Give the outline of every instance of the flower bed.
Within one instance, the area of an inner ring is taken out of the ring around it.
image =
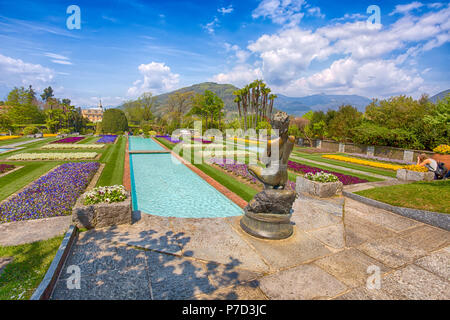
[[[209,140],[205,140],[201,138],[192,138],[191,137],[192,141],[201,142],[203,144],[209,144],[213,142]]]
[[[97,187],[90,191],[85,194],[84,205],[87,205],[101,203],[111,203],[124,201],[127,197],[127,193],[124,186],[120,185],[116,185],[112,186]]]
[[[45,218],[59,216],[70,215],[73,206],[82,192],[83,192],[98,169],[100,164],[96,162],[80,162],[78,163],[66,163],[44,176],[35,181],[32,185],[9,200],[0,205],[0,223]]]
[[[104,144],[64,144],[60,143],[62,144],[49,144],[45,145],[40,149],[100,149],[104,147]]]
[[[322,155],[323,158],[325,158],[342,161],[352,163],[364,165],[379,168],[393,170],[397,170],[403,168],[403,166],[391,164],[372,161],[365,160],[354,158],[344,156],[336,155]]]
[[[305,174],[310,173],[314,173],[312,174],[319,172],[329,173],[334,175],[338,177],[339,181],[340,181],[345,185],[355,184],[360,183],[368,182],[367,180],[352,176],[339,173],[321,169],[297,163],[298,162],[289,161],[288,164],[288,169],[297,172]]]
[[[247,169],[249,167],[245,164],[239,163],[232,159],[214,158],[209,159],[209,163],[218,165],[223,169],[231,172],[235,175],[249,180],[253,183],[261,184],[256,178],[249,173]],[[286,183],[287,189],[295,190],[295,182],[289,181]]]
[[[349,155],[357,157],[371,160],[375,160],[393,163],[403,164],[407,165],[411,164],[411,162],[403,160],[393,159],[375,156],[366,155],[366,154],[353,153],[349,153]]]
[[[157,135],[156,138],[163,138],[172,143],[176,143],[175,144],[180,142],[180,140],[176,139],[172,139],[172,137],[167,135]]]
[[[7,158],[7,160],[17,160],[21,161],[32,160],[75,160],[91,159],[95,159],[98,154],[94,152],[78,152],[76,153],[23,153],[14,155]]]
[[[4,173],[11,170],[15,168],[15,166],[14,165],[4,164],[0,164],[0,174]]]
[[[342,193],[343,183],[339,181],[337,176],[330,174],[322,172],[316,172],[315,174],[311,173],[307,173],[304,177],[298,176],[296,184],[296,191],[299,193],[306,193],[317,197],[324,198],[333,197]]]
[[[19,136],[0,136],[0,141],[13,139],[21,137]]]
[[[101,138],[95,142],[98,143],[103,143],[107,144],[108,143],[114,143],[117,138],[117,135],[101,135]]]
[[[408,165],[410,166],[405,166],[404,169],[417,172],[428,172],[428,168],[424,167],[425,166],[413,165]]]
[[[75,143],[80,141],[85,138],[83,137],[69,137],[65,138],[52,142],[53,143]]]
[[[439,145],[439,146],[433,149],[433,152],[441,154],[450,154],[450,146],[448,145]]]

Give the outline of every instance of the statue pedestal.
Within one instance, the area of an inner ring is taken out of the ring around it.
[[[259,238],[276,240],[285,239],[292,235],[293,231],[293,227],[290,223],[290,219],[293,214],[280,214],[260,213],[256,213],[246,212],[240,222],[242,229],[251,235]]]
[[[296,197],[295,191],[283,190],[267,189],[255,195],[255,196],[244,209],[245,213],[240,222],[242,229],[246,232],[256,237],[267,239],[272,239],[276,240],[288,238],[293,232],[293,227],[290,223],[290,219],[292,215],[291,211],[292,205]]]

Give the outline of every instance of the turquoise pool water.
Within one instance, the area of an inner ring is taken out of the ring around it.
[[[163,150],[165,149],[153,140],[154,139],[131,136],[130,138],[129,136],[129,150]]]
[[[1,153],[13,150],[12,148],[0,148],[0,153]]]
[[[133,210],[139,210],[144,213],[170,217],[195,218],[207,218],[236,216],[244,214],[242,209],[205,181],[195,173],[170,154],[130,154],[130,164]],[[132,150],[151,150],[152,145],[135,138],[130,140],[130,147],[145,148]],[[141,143],[149,145],[141,145]]]

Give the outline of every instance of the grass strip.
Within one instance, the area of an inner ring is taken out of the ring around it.
[[[63,235],[47,240],[39,241],[28,244],[14,246],[0,247],[0,257],[13,257],[13,261],[6,265],[0,277],[0,300],[28,300],[43,279],[63,239]]]
[[[117,138],[120,139],[117,143],[112,145],[108,147],[108,151],[104,153],[105,157],[100,161],[105,163],[105,166],[101,175],[97,183],[97,186],[121,185],[123,182],[124,164],[125,156],[126,138],[122,136]]]
[[[50,162],[42,163],[44,162],[28,163],[19,164],[21,165],[25,165],[24,167],[16,171],[4,176],[0,178],[0,200],[4,199],[16,192],[59,164],[58,162]]]
[[[431,211],[449,214],[450,212],[450,197],[444,195],[450,195],[450,180],[440,180],[428,182],[423,181],[406,184],[381,187],[364,190],[355,193],[362,196],[392,205],[402,207]]]

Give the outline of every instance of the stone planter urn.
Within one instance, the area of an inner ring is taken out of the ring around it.
[[[99,228],[124,224],[131,224],[132,220],[132,213],[131,196],[130,192],[127,192],[127,197],[124,201],[111,203],[100,203],[92,205],[84,205],[85,194],[81,195],[72,210],[72,218],[73,224],[79,228],[84,228],[88,229]]]
[[[306,193],[310,195],[322,198],[327,198],[332,197],[336,195],[341,195],[343,188],[343,183],[339,181],[335,182],[327,182],[325,183],[313,181],[300,176],[298,176],[296,182],[296,193]]]
[[[397,170],[396,176],[398,180],[411,181],[433,181],[435,176],[434,172],[420,172],[404,169],[401,169]]]

